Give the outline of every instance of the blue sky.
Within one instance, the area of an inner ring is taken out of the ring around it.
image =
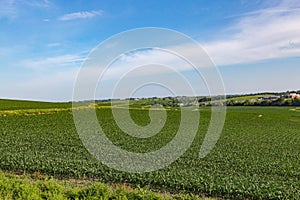
[[[29,99],[51,101],[67,101],[72,99],[73,85],[81,65],[92,49],[111,36],[130,29],[146,27],[161,27],[175,30],[185,34],[198,42],[217,66],[224,81],[226,93],[244,93],[268,91],[280,91],[300,89],[299,79],[300,69],[300,2],[288,0],[253,1],[239,0],[226,1],[222,0],[211,1],[207,0],[195,1],[85,1],[23,0],[0,0],[0,98]],[[98,98],[104,98],[109,96],[99,94]],[[150,96],[155,96],[155,90],[152,90]],[[160,56],[152,53],[151,56]],[[105,90],[110,90],[108,86]]]

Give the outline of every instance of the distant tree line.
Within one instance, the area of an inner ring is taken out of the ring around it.
[[[164,107],[177,107],[202,106],[222,105],[233,106],[300,106],[300,98],[290,98],[292,93],[300,95],[300,90],[296,91],[290,91],[274,93],[275,92],[270,92],[245,94],[231,95],[226,95],[226,101],[223,96],[204,96],[192,97],[184,96],[170,97],[172,96],[164,97],[155,97],[137,98],[115,99],[96,100],[96,102],[107,102],[129,100],[131,105],[134,105],[139,107],[152,106],[158,104]],[[250,99],[252,95],[254,98]]]
[[[300,98],[291,99],[290,97],[289,99],[282,97],[278,98],[280,99],[275,100],[257,101],[253,101],[249,100],[241,101],[228,100],[226,103],[227,106],[300,106]]]

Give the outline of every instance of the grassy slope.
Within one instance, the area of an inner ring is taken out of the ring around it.
[[[11,110],[30,109],[38,109],[57,108],[63,108],[70,107],[73,105],[70,103],[58,103],[46,102],[32,101],[18,100],[14,100],[0,99],[0,110]]]
[[[264,94],[260,95],[253,95],[245,96],[230,98],[226,100],[230,100],[237,101],[249,100],[253,99],[257,100],[258,98],[265,97],[274,96],[274,94]]]

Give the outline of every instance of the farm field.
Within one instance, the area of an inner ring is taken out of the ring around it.
[[[12,173],[31,173],[38,172],[61,179],[84,179],[97,180],[108,184],[125,183],[133,186],[148,187],[155,191],[175,193],[192,193],[200,196],[219,197],[228,199],[300,199],[300,115],[299,108],[291,107],[228,107],[224,129],[216,146],[210,154],[202,160],[198,158],[199,150],[207,130],[210,118],[210,107],[200,107],[200,127],[192,145],[184,155],[169,166],[158,171],[139,174],[127,173],[114,170],[102,164],[90,155],[80,140],[75,127],[70,103],[49,103],[22,101],[0,100],[0,169]],[[145,139],[137,139],[123,133],[114,122],[111,109],[107,104],[100,103],[96,106],[98,120],[107,136],[116,145],[133,152],[149,152],[160,148],[166,144],[175,136],[180,120],[180,111],[173,109],[167,110],[167,121],[161,132],[153,137]],[[149,122],[148,110],[131,109],[130,113],[136,124],[145,125]]]

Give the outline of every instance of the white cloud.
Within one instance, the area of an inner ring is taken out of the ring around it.
[[[168,52],[160,50],[147,50],[149,51],[136,52],[135,54],[127,55],[123,55],[114,63],[108,68],[104,75],[103,79],[109,80],[110,79],[118,79],[123,75],[131,71],[131,76],[147,76],[155,74],[159,74],[170,73],[170,70],[177,71],[181,71],[188,70],[193,67],[180,58]],[[166,71],[166,68],[157,68],[157,70],[151,70],[149,71],[145,69],[141,71],[138,68],[145,65],[156,65],[167,66],[171,69]],[[133,73],[135,69],[138,73]]]
[[[229,28],[230,30],[236,33],[224,39],[205,43],[204,46],[208,53],[217,65],[228,65],[233,64],[254,62],[260,60],[282,58],[292,57],[300,55],[300,48],[298,44],[300,43],[300,28],[299,24],[300,20],[300,4],[293,1],[283,1],[277,6],[245,14],[241,18],[238,23]]]
[[[99,54],[94,54],[80,71],[79,81],[80,85],[80,97],[77,96],[76,99],[86,99],[93,98],[88,92],[98,84],[97,93],[96,97],[105,98],[110,98],[115,85],[122,79],[122,83],[118,83],[121,88],[117,96],[123,98],[129,95],[129,90],[137,86],[140,86],[147,82],[158,83],[163,83],[172,89],[176,88],[176,94],[181,95],[193,95],[191,87],[187,87],[187,82],[193,82],[195,87],[193,89],[198,93],[208,92],[204,82],[208,79],[203,80],[201,74],[194,70],[192,74],[186,75],[187,71],[193,70],[193,66],[171,51],[180,49],[183,56],[187,55],[191,57],[192,60],[201,61],[203,62],[196,62],[203,67],[209,67],[211,64],[206,56],[200,53],[199,49],[195,49],[195,45],[189,44],[191,45],[174,46],[166,47],[166,51],[159,49],[149,49],[122,54],[118,59],[109,66],[105,66],[101,61],[103,60]],[[202,75],[210,74],[210,77],[204,76],[213,80],[214,84],[219,83],[217,78],[209,72],[201,71]],[[158,92],[147,88],[143,95],[156,95],[152,92]]]
[[[23,60],[21,63],[22,66],[36,70],[46,69],[65,66],[78,67],[85,59],[85,55],[76,54],[72,55],[71,54],[67,54],[67,55],[58,56],[45,58],[37,59],[31,59]]]
[[[60,17],[59,20],[66,21],[78,19],[94,18],[92,17],[94,17],[103,15],[103,11],[101,10],[97,10],[99,11],[83,11],[77,12],[66,14]]]
[[[101,66],[101,55],[94,55],[94,57],[91,57],[89,62],[84,66],[84,70],[88,76],[92,77],[94,74],[98,74],[104,72],[101,80],[117,80],[125,74],[130,72],[129,77],[138,77],[143,78],[152,75],[163,75],[173,73],[181,73],[185,71],[189,71],[194,69],[195,66],[197,69],[205,67],[211,67],[213,64],[208,57],[204,51],[198,51],[200,50],[196,44],[190,43],[192,44],[187,44],[172,46],[168,46],[163,49],[155,49],[157,48],[139,50],[128,53],[123,54],[116,58],[114,62],[109,66]],[[157,68],[149,70],[145,67],[142,70],[138,69],[143,66],[162,66]],[[178,55],[174,52],[179,52],[183,55]],[[196,65],[194,66],[188,62],[191,62]]]
[[[34,59],[30,59],[24,60],[17,64],[18,66],[22,66],[30,69],[30,74],[24,75],[25,79],[14,81],[9,84],[4,84],[0,86],[0,93],[2,94],[2,98],[34,99],[36,100],[53,101],[68,101],[72,98],[73,84],[76,78],[79,68],[81,64],[85,58],[84,53],[70,54],[59,56],[44,58]]]
[[[15,82],[7,85],[0,86],[0,89],[2,96],[1,98],[20,99],[36,100],[49,101],[68,101],[72,99],[73,85],[79,68],[68,68],[70,69],[61,70],[58,72],[43,74],[38,77],[32,78],[32,79],[19,82]]]
[[[206,51],[215,64],[219,66],[248,63],[262,60],[295,57],[300,55],[300,28],[299,24],[300,20],[300,2],[297,5],[292,2],[283,1],[277,6],[248,13],[244,14],[236,24],[228,28],[232,32],[236,32],[226,38],[204,43],[203,46]],[[151,63],[157,63],[172,67],[172,69],[179,71],[185,71],[192,70],[194,67],[188,64],[168,53],[160,51],[149,50],[130,55],[125,55],[121,56],[120,60],[107,70],[104,79],[118,78],[123,74],[134,69],[138,66]],[[212,65],[206,59],[199,58],[199,55],[206,56],[202,54],[197,49],[193,48],[193,45],[183,44],[182,45],[165,47],[171,50],[179,50],[192,59],[196,61],[197,67],[207,67]],[[163,71],[152,72],[152,73],[163,74]],[[145,76],[149,73],[145,71]]]

